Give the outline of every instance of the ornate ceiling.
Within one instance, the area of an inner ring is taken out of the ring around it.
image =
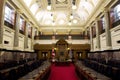
[[[84,28],[84,27],[86,23],[89,19],[95,10],[98,6],[98,4],[103,0],[22,0],[22,2],[27,8],[34,17],[35,18],[37,23],[38,23],[41,33],[42,32],[45,34],[51,34],[55,33],[60,34],[65,34],[69,33],[74,34],[80,34]]]

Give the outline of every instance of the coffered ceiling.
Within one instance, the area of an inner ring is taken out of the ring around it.
[[[51,34],[55,33],[60,34],[68,34],[66,33],[75,34],[80,34],[84,29],[84,27],[86,23],[93,14],[93,13],[98,6],[99,4],[102,0],[21,0],[21,1],[24,6],[25,7],[29,10],[32,16],[34,16],[34,17],[36,21],[39,26],[39,30],[45,34]]]

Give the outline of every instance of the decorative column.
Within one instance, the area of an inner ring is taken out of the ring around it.
[[[37,56],[39,60],[42,59],[42,51],[38,51],[38,56]]]
[[[19,11],[17,12],[16,13],[16,19],[15,23],[16,21],[15,25],[15,29],[14,42],[14,48],[15,50],[18,49],[19,45],[19,33],[20,21],[20,15]]]
[[[88,39],[87,33],[87,29],[85,30],[84,39]]]
[[[87,57],[86,51],[84,50],[83,49],[81,56],[82,59],[86,59]]]
[[[39,40],[39,32],[36,28],[37,34],[34,36],[36,36],[36,40]]]
[[[100,33],[99,29],[98,20],[95,21],[96,29],[96,43],[97,45],[96,44],[97,48],[98,52],[100,49]]]
[[[0,0],[0,48],[2,48],[3,40],[3,32],[4,20],[5,8],[5,4],[7,0]]]
[[[50,56],[51,51],[48,51],[47,59],[50,59],[51,55]]]
[[[73,55],[74,53],[74,59],[76,62],[77,56],[76,55],[76,51],[74,49]]]
[[[110,26],[109,16],[109,12],[107,11],[106,10],[104,14],[105,18],[105,27],[106,39],[106,46],[108,50],[112,48],[111,39]]]
[[[32,32],[31,43],[31,51],[35,50],[34,49],[34,41],[35,29],[36,28],[32,27]]]
[[[92,27],[88,28],[90,29],[90,41],[91,51],[93,51],[94,50],[93,45],[93,40],[92,31]]]
[[[27,50],[28,48],[28,26],[29,24],[27,20],[26,24],[25,35],[24,45],[24,49]]]

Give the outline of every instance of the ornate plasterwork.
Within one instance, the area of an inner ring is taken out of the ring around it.
[[[67,4],[69,2],[66,0],[56,0],[56,4],[61,4],[62,3]]]

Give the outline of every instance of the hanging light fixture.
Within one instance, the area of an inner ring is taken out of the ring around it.
[[[75,4],[76,0],[73,0],[72,3],[72,9],[76,9],[77,7]]]
[[[51,0],[48,0],[48,3],[47,10],[51,10]]]
[[[51,5],[48,5],[47,8],[47,10],[51,10]]]
[[[79,22],[75,19],[73,21],[73,23],[77,24],[75,23]]]
[[[69,21],[68,25],[71,25],[71,21]]]
[[[74,6],[73,4],[72,9],[76,9],[77,8],[75,4]]]
[[[73,19],[73,15],[71,13],[70,18],[71,19]]]
[[[55,23],[54,20],[52,24],[54,27]]]

